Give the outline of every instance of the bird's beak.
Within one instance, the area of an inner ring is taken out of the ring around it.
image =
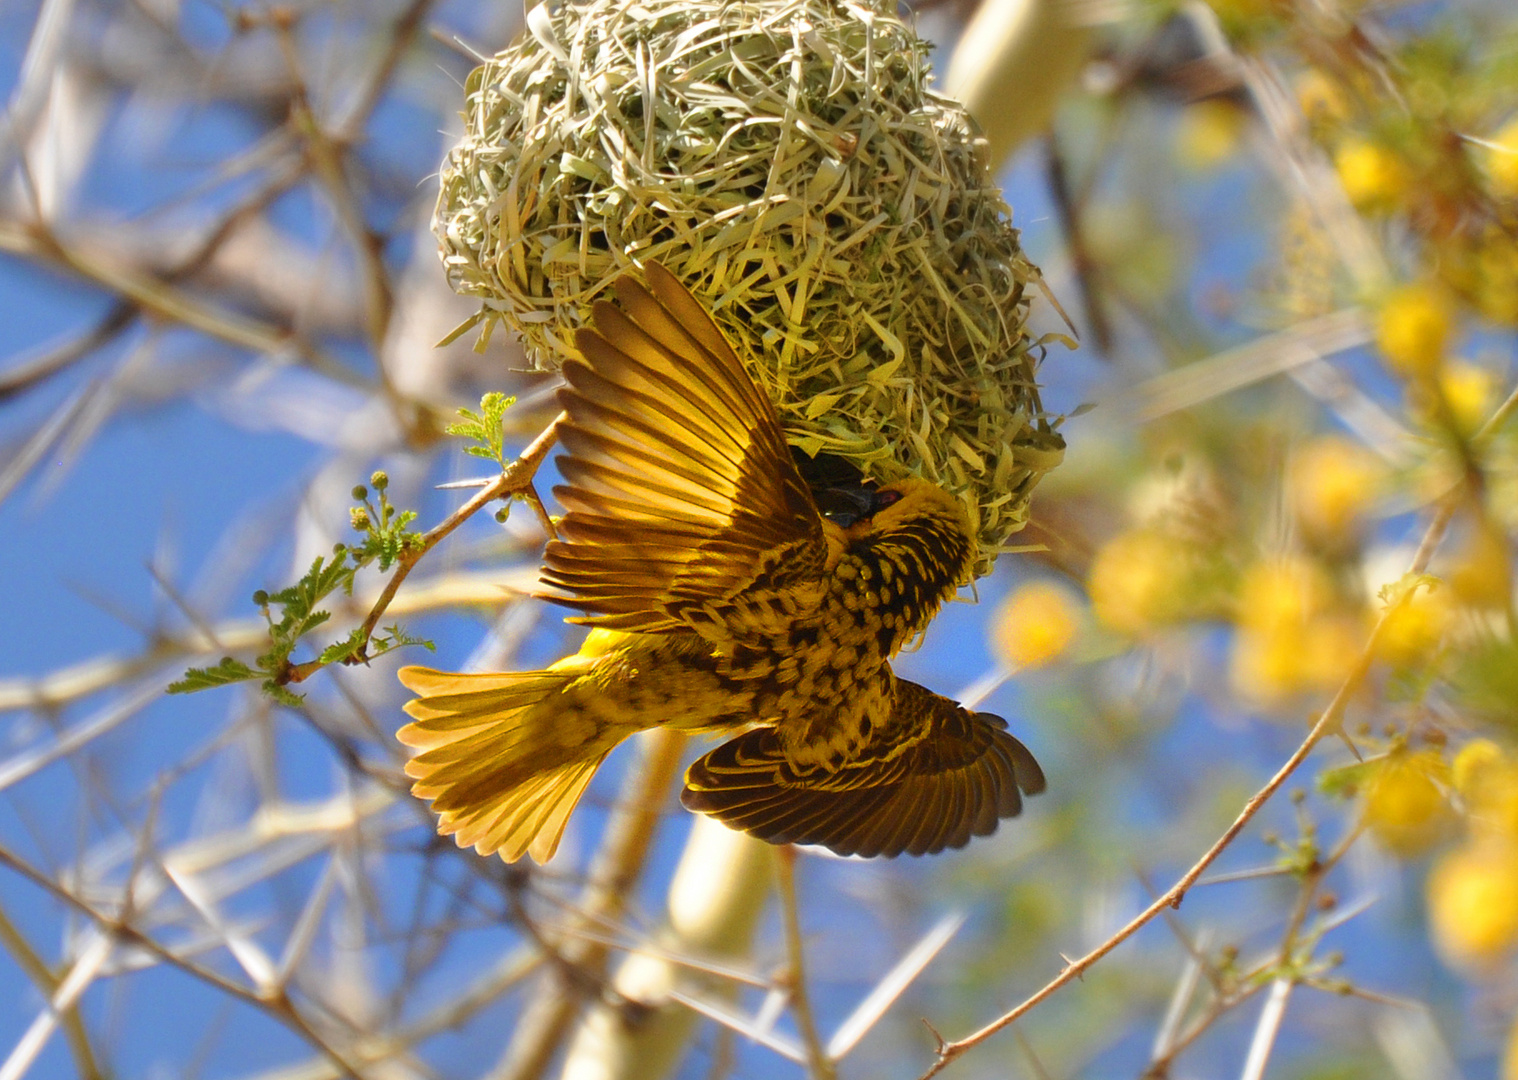
[[[824,518],[845,529],[850,528],[860,520],[867,518],[875,511],[874,491],[862,487],[852,486],[827,488],[817,492],[815,496],[818,508]]]

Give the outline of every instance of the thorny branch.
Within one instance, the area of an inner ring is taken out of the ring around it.
[[[1321,887],[1327,876],[1342,860],[1363,831],[1360,826],[1349,829],[1331,851],[1319,858],[1312,826],[1304,818],[1302,842],[1310,848],[1298,854],[1301,866],[1277,868],[1276,873],[1299,873],[1299,892],[1277,946],[1268,957],[1233,974],[1226,984],[1205,957],[1193,953],[1193,962],[1205,967],[1213,988],[1212,999],[1184,1030],[1158,1042],[1143,1080],[1162,1080],[1169,1076],[1173,1061],[1225,1015],[1250,1000],[1273,981],[1314,985],[1314,974],[1306,969],[1321,929],[1311,935],[1303,950],[1302,929],[1322,898]]]
[[[1309,756],[1323,738],[1338,733],[1346,706],[1367,677],[1383,633],[1394,614],[1411,600],[1413,590],[1407,590],[1382,613],[1358,659],[1329,704],[1299,746],[1268,782],[1245,803],[1237,817],[1206,852],[1166,891],[1120,929],[1084,956],[1072,961],[1045,986],[1018,1005],[971,1034],[956,1040],[937,1039],[936,1059],[920,1080],[930,1080],[956,1059],[1020,1019],[1067,984],[1083,976],[1086,971],[1167,909],[1178,908],[1187,892]],[[1410,574],[1424,574],[1460,503],[1453,494],[1439,503],[1409,568]]]

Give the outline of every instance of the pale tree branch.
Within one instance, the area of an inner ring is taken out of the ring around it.
[[[808,1068],[814,1080],[832,1080],[836,1075],[836,1065],[827,1053],[818,1031],[806,985],[803,936],[801,928],[795,874],[796,850],[788,845],[776,850],[777,885],[780,898],[788,965],[782,982],[789,993],[791,1004],[807,1055]]]
[[[610,947],[578,930],[615,920],[626,910],[632,888],[646,864],[669,787],[677,773],[686,737],[673,729],[660,728],[644,735],[641,759],[633,765],[611,822],[607,827],[567,929],[551,934],[559,966],[548,973],[541,992],[528,1008],[493,1076],[503,1080],[521,1080],[542,1075],[571,1033],[573,1022],[585,1003],[584,986],[603,980]]]

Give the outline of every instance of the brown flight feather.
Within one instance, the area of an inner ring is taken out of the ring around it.
[[[921,855],[963,846],[973,836],[993,832],[1000,818],[1018,814],[1023,796],[1043,791],[1045,778],[1030,752],[991,714],[970,712],[916,684],[897,679],[895,715],[877,739],[836,770],[793,768],[773,728],[757,728],[716,748],[690,766],[681,802],[689,809],[707,813],[735,828],[773,843],[822,844],[837,853],[867,856]]]

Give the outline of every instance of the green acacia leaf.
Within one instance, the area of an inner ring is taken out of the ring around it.
[[[271,698],[279,704],[292,708],[299,708],[303,706],[305,700],[304,695],[296,694],[270,678],[262,684],[263,691]]]
[[[489,392],[481,398],[479,413],[464,407],[458,410],[461,419],[445,428],[446,433],[471,441],[477,445],[464,448],[469,455],[497,461],[505,468],[504,438],[503,424],[505,414],[517,399],[498,392]]]
[[[184,677],[168,686],[166,692],[172,694],[186,694],[252,680],[259,677],[260,672],[242,662],[230,657],[223,657],[216,665],[206,668],[189,668]]]
[[[363,638],[362,627],[354,629],[347,637],[329,645],[321,652],[318,658],[318,662],[323,665],[343,662],[357,655],[363,645]]]

